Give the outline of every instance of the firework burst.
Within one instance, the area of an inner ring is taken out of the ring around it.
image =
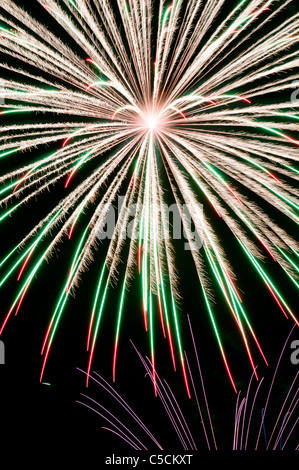
[[[17,313],[36,275],[59,244],[72,242],[74,231],[79,235],[68,273],[44,340],[42,377],[56,331],[68,300],[83,273],[97,256],[100,235],[104,231],[109,207],[124,193],[124,199],[100,271],[88,332],[89,374],[109,287],[112,283],[121,282],[121,297],[117,314],[113,366],[114,377],[126,293],[134,276],[141,277],[144,324],[149,336],[155,389],[155,330],[158,320],[169,343],[174,368],[178,353],[187,389],[190,394],[182,343],[179,313],[180,288],[166,208],[170,193],[179,213],[198,277],[197,281],[231,384],[236,388],[213,307],[213,292],[219,292],[238,328],[254,373],[256,369],[248,339],[267,361],[242,301],[238,283],[220,236],[210,220],[202,214],[202,205],[210,207],[231,232],[247,263],[252,266],[286,317],[298,324],[295,314],[264,266],[264,259],[275,260],[282,274],[298,289],[298,245],[285,228],[271,217],[266,208],[273,206],[289,224],[298,225],[298,144],[298,103],[289,100],[299,64],[297,54],[299,14],[288,14],[283,21],[276,21],[292,1],[242,0],[228,13],[226,0],[155,2],[148,0],[128,1],[38,0],[37,5],[52,25],[54,20],[67,39],[62,40],[12,1],[2,0],[0,10],[0,50],[11,58],[0,65],[10,77],[2,80],[1,140],[0,157],[8,160],[19,154],[18,168],[1,175],[1,223],[9,217],[16,218],[26,203],[62,181],[66,194],[1,260],[1,288],[15,273],[21,286],[2,325],[1,332],[12,314]],[[28,161],[28,150],[38,148],[39,158]],[[42,153],[47,144],[56,149],[49,156]],[[9,122],[11,116],[19,115],[24,122]],[[134,204],[135,216],[132,223],[130,209]],[[183,211],[186,204],[189,216]]]

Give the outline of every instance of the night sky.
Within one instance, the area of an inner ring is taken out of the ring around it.
[[[86,370],[88,358],[86,343],[90,315],[98,278],[105,254],[105,244],[84,276],[75,297],[70,298],[55,337],[43,379],[43,384],[39,380],[42,363],[41,350],[43,339],[68,271],[68,263],[76,245],[60,244],[52,258],[38,273],[17,316],[12,316],[1,337],[5,345],[5,365],[0,365],[0,451],[13,443],[17,455],[10,453],[13,460],[22,449],[23,455],[29,457],[40,448],[42,456],[58,456],[61,449],[65,457],[80,455],[94,459],[98,468],[102,468],[105,457],[112,454],[129,455],[132,451],[125,442],[101,427],[108,425],[102,418],[76,401],[91,403],[79,394],[86,394],[106,407],[135,432],[148,448],[150,453],[160,453],[154,444],[107,392],[92,380],[86,389],[85,374],[78,369]],[[298,365],[291,363],[291,342],[299,339],[298,329],[294,329],[285,346],[285,342],[293,326],[292,321],[286,319],[277,305],[242,253],[233,235],[211,209],[206,201],[202,199],[204,213],[219,234],[237,277],[244,304],[269,363],[267,368],[250,338],[259,378],[265,377],[256,402],[249,442],[254,447],[261,419],[261,415],[277,362],[284,345],[285,349],[269,401],[268,420],[261,436],[259,450],[263,451],[271,429],[288,389],[298,370]],[[193,373],[212,449],[213,442],[209,426],[195,353],[191,339],[187,316],[191,319],[218,449],[228,455],[232,447],[235,407],[237,396],[230,384],[204,302],[190,254],[182,249],[182,241],[175,241],[176,259],[182,298],[179,308],[183,343]],[[161,403],[154,395],[153,387],[132,343],[144,357],[150,354],[148,334],[144,332],[140,280],[137,275],[126,295],[120,342],[115,388],[130,405],[168,453],[193,453],[184,451]],[[173,371],[169,348],[157,320],[156,329],[156,366],[160,377],[167,380],[181,406],[199,449],[194,455],[198,462],[207,449],[194,394],[188,399],[179,362],[177,373]],[[252,371],[240,334],[220,295],[216,291],[214,308],[233,375],[242,399],[245,395]],[[12,217],[1,225],[1,259],[64,194],[64,186],[59,183],[26,206],[16,218]],[[92,368],[112,385],[112,363],[116,316],[121,290],[121,283],[109,290]],[[275,262],[267,259],[265,266],[287,299],[294,312],[298,314],[298,294],[287,278],[282,276]],[[36,1],[26,1],[26,10],[52,29],[72,47],[76,47],[73,42]],[[23,163],[55,150],[57,144],[16,155],[1,162],[1,175]],[[11,279],[0,291],[0,320],[4,318],[15,296],[17,286],[16,279]],[[247,189],[249,193],[280,224],[296,237],[297,227]],[[288,449],[293,449],[298,443],[298,427],[289,441]],[[22,66],[19,62],[2,54],[0,62],[10,62]],[[22,117],[6,117],[5,122],[22,122]],[[296,10],[295,2],[291,2],[286,15]],[[0,75],[7,78],[10,74],[0,65]],[[260,383],[253,379],[251,397]],[[63,116],[53,116],[53,122],[63,120]],[[84,170],[77,178],[76,183],[84,178]],[[77,49],[77,53],[85,60],[84,52]],[[48,120],[45,115],[37,119]],[[32,73],[35,67],[28,67]],[[258,98],[267,101],[269,97]]]

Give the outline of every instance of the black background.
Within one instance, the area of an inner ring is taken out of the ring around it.
[[[79,455],[96,458],[99,464],[112,453],[119,455],[129,455],[131,449],[117,437],[100,428],[106,424],[103,419],[76,402],[82,392],[96,399],[134,429],[153,454],[159,451],[100,386],[92,382],[86,390],[85,375],[76,368],[87,369],[86,341],[89,317],[104,250],[85,276],[75,298],[70,299],[56,336],[43,379],[44,383],[39,382],[42,359],[40,352],[44,335],[68,268],[67,262],[74,248],[60,246],[60,250],[38,274],[18,315],[9,321],[1,337],[5,344],[6,364],[0,366],[1,420],[1,438],[0,447],[4,450],[13,443],[12,460],[21,455],[31,457],[42,449],[44,458],[57,455],[60,450],[66,457]],[[180,307],[180,317],[183,333],[184,345],[191,363],[199,393],[201,388],[188,328],[187,313],[192,321],[218,448],[228,453],[232,447],[236,396],[229,382],[221,358],[190,259],[183,250],[178,249],[176,259],[183,298]],[[160,402],[155,398],[149,378],[131,344],[130,338],[144,356],[149,354],[148,336],[144,331],[138,278],[126,296],[118,362],[116,388],[130,404],[167,451],[175,453],[184,453]],[[279,355],[292,326],[291,320],[286,320],[266,289],[242,255],[231,235],[204,204],[207,214],[218,229],[232,264],[236,271],[241,292],[244,292],[245,305],[269,363],[266,368],[256,350],[254,354],[260,377],[266,377],[258,401],[250,443],[252,447],[256,439],[261,413]],[[193,397],[188,401],[180,369],[174,374],[167,343],[156,326],[157,368],[160,376],[168,380],[180,403],[200,450],[199,456],[207,450],[202,431],[198,432],[200,421]],[[237,386],[244,396],[252,372],[240,337],[220,298],[215,306],[230,363]],[[56,185],[51,192],[32,202],[24,213],[12,218],[1,227],[1,256],[5,254],[49,207],[64,194],[61,187]],[[109,290],[109,293],[92,368],[112,383],[113,338],[120,287]],[[267,433],[278,413],[286,392],[298,368],[290,362],[290,341],[298,338],[298,331],[294,330],[286,348],[273,390],[268,412]],[[295,291],[272,262],[268,261],[266,267],[277,280],[294,311],[298,313],[298,298]],[[1,319],[5,316],[14,297],[16,282],[12,281],[0,291]],[[63,37],[63,32],[36,2],[26,2],[26,8]],[[12,164],[17,167],[22,156],[15,155],[13,163],[3,163],[1,174]],[[289,449],[297,445],[295,436],[289,442]],[[295,235],[295,228],[291,223],[288,229]],[[288,222],[281,217],[282,226],[287,227]],[[262,435],[260,450],[265,447]],[[289,8],[294,10],[294,1]],[[38,158],[40,151],[34,150]]]

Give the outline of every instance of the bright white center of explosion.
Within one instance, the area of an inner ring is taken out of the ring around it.
[[[161,123],[160,115],[151,113],[149,114],[144,114],[142,118],[142,127],[149,130],[149,131],[153,131],[159,128]]]
[[[158,125],[158,116],[153,115],[149,115],[150,116],[147,116],[146,121],[147,127],[151,130],[155,130]]]

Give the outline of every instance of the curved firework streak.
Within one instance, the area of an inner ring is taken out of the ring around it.
[[[2,325],[1,332],[13,312],[18,312],[35,275],[59,243],[71,238],[75,230],[82,230],[66,280],[44,340],[42,377],[54,337],[69,296],[94,255],[99,234],[103,230],[109,205],[124,191],[124,199],[99,277],[88,334],[89,373],[110,284],[120,279],[122,291],[117,321],[113,363],[114,379],[125,294],[137,269],[141,277],[145,328],[149,333],[152,365],[155,372],[155,330],[157,311],[164,334],[168,339],[174,368],[178,352],[188,392],[190,396],[178,314],[179,289],[174,252],[165,211],[165,184],[170,189],[180,214],[198,276],[199,284],[224,363],[234,388],[235,384],[226,356],[212,301],[213,286],[219,289],[238,328],[254,373],[256,369],[249,345],[250,336],[266,361],[241,298],[234,273],[213,223],[201,215],[201,203],[209,204],[233,234],[238,245],[285,315],[298,324],[298,320],[280,291],[265,269],[263,261],[267,256],[276,261],[285,275],[298,288],[298,244],[285,229],[272,220],[263,207],[263,201],[275,207],[293,224],[298,225],[298,144],[298,103],[282,98],[294,86],[299,64],[297,54],[299,15],[294,13],[278,24],[276,18],[292,1],[242,0],[226,17],[221,10],[228,5],[225,0],[154,2],[147,0],[112,2],[100,0],[91,3],[81,0],[57,0],[37,1],[44,13],[51,16],[84,54],[84,59],[59,38],[12,1],[3,0],[0,9],[0,50],[26,65],[21,69],[9,62],[0,65],[18,79],[3,79],[1,97],[4,101],[0,115],[2,121],[0,159],[34,148],[39,149],[48,144],[56,146],[55,152],[22,165],[0,177],[1,205],[7,207],[0,216],[1,223],[10,216],[17,217],[18,209],[61,180],[65,183],[66,195],[0,262],[3,271],[0,287],[17,271],[21,287]],[[196,231],[202,242],[202,249],[198,251],[182,204],[187,206]],[[25,118],[37,116],[37,123],[10,124],[6,122],[10,115],[18,114]],[[125,243],[131,208],[135,203],[136,211],[130,242]],[[73,176],[84,169],[88,173],[79,184],[73,182]],[[158,8],[158,23],[153,22],[153,6]],[[43,251],[38,248],[50,235],[51,240]],[[252,202],[248,188],[262,203]],[[259,102],[261,95],[269,97],[266,105]],[[47,116],[46,123],[38,122],[41,113]],[[91,206],[93,210],[89,218],[86,212]],[[52,118],[63,115],[60,123]],[[128,252],[121,264],[125,246]],[[268,24],[274,24],[269,33]]]
[[[294,446],[294,450],[298,450],[295,434],[295,430],[298,425],[298,371],[285,382],[286,388],[283,392],[275,390],[275,382],[279,375],[279,369],[286,348],[294,328],[292,328],[284,344],[272,376],[262,378],[256,387],[253,382],[254,373],[252,373],[244,398],[239,391],[235,403],[235,413],[234,418],[227,428],[227,421],[224,427],[215,431],[217,418],[212,420],[206,391],[191,323],[188,316],[188,320],[197,366],[197,374],[190,366],[186,352],[184,353],[190,381],[192,385],[192,399],[196,405],[196,414],[192,408],[192,420],[183,409],[175,391],[170,386],[167,380],[162,378],[157,372],[153,373],[153,369],[150,359],[142,355],[131,340],[133,347],[145,369],[146,375],[157,388],[157,394],[162,404],[169,422],[173,428],[177,439],[184,450],[199,451],[206,447],[209,451],[228,450],[255,451],[263,449],[268,450],[285,450]],[[93,371],[90,376],[91,381],[102,388],[101,402],[81,392],[81,398],[77,402],[97,414],[105,421],[112,425],[112,429],[101,426],[102,428],[113,432],[135,450],[148,449],[143,442],[146,433],[151,440],[151,446],[157,446],[161,449],[167,450],[167,445],[156,439],[135,412],[113,386],[98,373]],[[113,410],[119,409],[118,413],[114,415],[101,404],[104,395],[112,397],[114,403]],[[153,414],[159,417],[159,426],[161,426],[161,410]],[[225,443],[225,437],[232,434],[232,442]],[[196,386],[198,379],[199,374],[201,389]],[[263,389],[266,396],[260,396]],[[119,419],[122,415],[124,409],[124,418]],[[84,370],[78,369],[85,374]]]

